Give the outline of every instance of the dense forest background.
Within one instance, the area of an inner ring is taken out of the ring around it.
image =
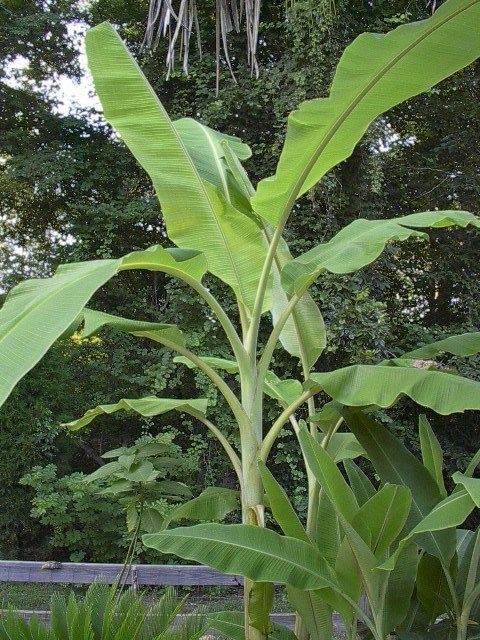
[[[147,178],[93,107],[68,109],[59,103],[62,78],[77,79],[82,75],[80,44],[85,27],[107,19],[117,25],[172,117],[190,116],[224,132],[241,137],[254,151],[247,165],[253,181],[273,173],[282,142],[287,114],[304,99],[325,95],[343,48],[361,31],[386,31],[398,24],[430,15],[433,3],[421,0],[264,1],[258,53],[260,78],[251,77],[244,53],[244,36],[233,34],[229,43],[237,84],[222,64],[219,94],[215,94],[214,0],[199,1],[203,58],[192,47],[188,76],[179,69],[166,80],[164,42],[154,51],[141,51],[149,0],[0,0],[0,297],[22,278],[50,275],[60,262],[118,256],[166,240],[160,211]],[[185,463],[184,478],[197,492],[209,485],[234,486],[231,470],[215,442],[193,420],[172,416],[151,421],[129,416],[105,418],[72,437],[58,426],[93,406],[123,398],[165,393],[188,397],[208,394],[217,423],[229,429],[229,413],[204,375],[172,365],[168,351],[123,335],[104,333],[101,340],[61,340],[16,389],[0,413],[0,556],[19,559],[55,557],[61,559],[122,560],[126,540],[120,507],[86,489],[78,472],[94,471],[106,449],[132,442],[144,433],[172,432]],[[407,102],[376,122],[353,155],[300,202],[286,232],[295,252],[300,252],[329,237],[356,217],[391,217],[429,209],[463,208],[479,214],[480,79],[478,63],[426,94]],[[374,362],[450,334],[474,330],[480,325],[480,237],[472,231],[434,231],[429,244],[414,242],[390,247],[373,266],[352,277],[327,275],[313,290],[327,323],[329,346],[317,365],[319,371],[356,362]],[[226,356],[227,348],[203,309],[183,286],[162,275],[134,272],[116,279],[96,295],[91,306],[127,317],[180,324],[198,353]],[[446,455],[447,473],[462,467],[480,445],[480,425],[474,413],[450,417],[430,416]],[[306,510],[304,476],[294,437],[286,430],[272,457],[275,473],[282,478],[300,512]],[[416,452],[418,409],[406,400],[383,416],[385,421]],[[448,363],[470,377],[480,378],[480,358]],[[295,372],[297,363],[278,350],[274,368],[284,376]],[[218,292],[227,309],[234,303],[226,289]]]

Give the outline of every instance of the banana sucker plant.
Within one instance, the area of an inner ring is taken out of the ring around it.
[[[403,640],[434,638],[457,639],[478,638],[480,631],[480,528],[475,531],[460,528],[473,511],[480,507],[480,479],[473,476],[480,462],[480,449],[474,456],[463,472],[455,472],[451,479],[452,491],[448,495],[443,476],[443,451],[425,415],[419,418],[419,431],[422,462],[412,455],[398,439],[370,416],[351,408],[343,411],[349,425],[363,445],[382,483],[395,483],[411,496],[410,509],[407,513],[404,526],[384,561],[377,563],[377,574],[383,581],[387,575],[403,574],[403,610],[396,620],[396,634]],[[409,572],[415,577],[406,583],[404,560],[409,554],[414,560],[417,571]],[[391,461],[392,457],[396,461],[395,468]]]
[[[439,638],[463,640],[478,636],[479,561],[478,532],[457,529],[480,504],[480,479],[472,477],[480,459],[480,451],[476,454],[463,473],[458,472],[453,475],[454,490],[448,495],[444,484],[442,450],[425,416],[421,416],[419,424],[422,462],[412,455],[399,440],[365,410],[336,406],[372,463],[381,483],[378,492],[357,466],[347,458],[344,463],[348,484],[327,452],[304,430],[300,437],[304,453],[322,489],[325,510],[335,514],[333,521],[337,528],[329,533],[334,555],[332,563],[345,591],[354,602],[358,602],[361,592],[369,603],[369,614],[359,613],[367,627],[366,636],[379,640],[393,633],[403,639]],[[355,638],[356,611],[340,598],[338,608],[344,617],[346,627]]]
[[[256,548],[256,562],[263,561],[262,574],[286,583],[291,602],[302,614],[311,637],[327,639],[332,637],[331,618],[325,616],[325,607],[334,607],[341,615],[347,639],[355,640],[359,631],[363,639],[383,640],[393,634],[402,640],[464,640],[478,638],[480,631],[480,528],[475,531],[458,528],[480,504],[480,479],[472,476],[480,461],[479,450],[463,473],[457,472],[451,477],[455,488],[448,496],[443,479],[443,452],[425,416],[420,417],[421,462],[408,451],[402,443],[383,426],[359,408],[347,408],[337,404],[334,409],[343,414],[357,435],[356,441],[350,433],[336,433],[342,439],[325,447],[302,426],[300,434],[301,446],[308,464],[320,486],[318,538],[312,540],[294,510],[285,492],[264,463],[259,464],[270,509],[285,538],[266,530],[259,530],[259,536],[269,542],[269,548]],[[299,576],[284,570],[292,557],[301,562],[305,545],[310,546],[311,570],[319,572],[315,562],[319,549],[331,569],[322,576],[327,585],[309,594],[306,580],[300,581]],[[224,634],[235,639],[241,636],[243,622],[223,612],[211,617],[210,624]],[[232,552],[230,530],[238,537],[246,525],[227,525],[209,530]],[[361,455],[370,459],[381,482],[377,490],[353,459]],[[147,535],[147,542],[156,548],[172,547],[168,534]],[[237,563],[241,574],[252,577],[253,564],[244,558]],[[171,532],[173,536],[186,536],[189,532],[185,529]],[[268,628],[274,637],[279,633],[273,624]],[[348,482],[337,466],[342,461]]]
[[[100,414],[126,410],[153,417],[175,409],[199,419],[221,443],[238,477],[244,525],[241,530],[229,529],[231,547],[226,551],[211,525],[165,531],[155,544],[180,556],[205,562],[226,572],[237,572],[241,561],[248,561],[253,569],[245,583],[245,634],[259,640],[269,633],[265,621],[275,578],[255,549],[268,550],[281,564],[278,543],[288,552],[283,581],[293,585],[292,600],[304,589],[299,608],[306,610],[296,628],[299,636],[315,635],[304,624],[319,589],[331,588],[334,576],[321,548],[313,555],[309,544],[286,537],[279,543],[274,532],[263,530],[265,497],[259,461],[266,461],[279,433],[288,422],[300,436],[298,411],[306,410],[311,419],[317,412],[316,395],[325,394],[345,407],[372,405],[388,407],[401,395],[442,414],[480,408],[480,383],[421,365],[415,359],[377,365],[355,365],[329,372],[311,373],[325,348],[326,334],[321,312],[307,291],[323,273],[352,274],[375,260],[390,241],[426,240],[426,228],[480,227],[479,219],[466,211],[426,211],[394,219],[356,220],[329,240],[294,259],[282,235],[296,202],[330,170],[349,157],[370,124],[386,110],[422,92],[474,61],[480,54],[480,0],[446,0],[429,20],[401,26],[385,35],[367,33],[358,37],[343,53],[328,98],[307,101],[289,116],[286,137],[275,175],[253,187],[241,163],[251,155],[248,147],[236,138],[224,135],[188,118],[172,122],[139,67],[111,25],[104,23],[90,30],[85,38],[88,62],[105,116],[152,179],[160,203],[167,233],[175,248],[156,246],[115,259],[61,265],[52,278],[23,282],[11,291],[0,313],[0,402],[4,401],[20,378],[38,362],[55,340],[81,326],[84,338],[98,333],[105,326],[156,342],[176,353],[181,362],[200,369],[221,392],[238,427],[240,446],[237,451],[209,417],[205,398],[158,398],[124,399],[92,409],[69,427],[77,430]],[[196,292],[207,309],[207,318],[222,328],[232,350],[231,359],[201,357],[189,349],[181,329],[173,325],[122,318],[85,308],[95,291],[124,270],[159,271],[182,281]],[[230,317],[202,280],[207,272],[229,285],[238,302],[238,318]],[[272,356],[279,343],[300,362],[301,378],[285,380],[270,369]],[[306,531],[311,541],[317,538],[320,486],[307,460],[309,507]],[[263,407],[266,394],[279,403],[279,414],[273,424],[264,424]],[[272,331],[262,349],[259,345],[259,329],[269,313]],[[321,440],[326,447],[339,425],[339,419]],[[233,372],[239,381],[239,390],[228,381]],[[317,437],[317,425],[311,422],[311,437]],[[321,609],[325,619],[331,614],[331,606]]]

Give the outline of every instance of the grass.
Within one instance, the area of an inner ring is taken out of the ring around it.
[[[0,583],[0,608],[12,607],[16,609],[27,610],[43,610],[48,609],[51,597],[55,593],[59,593],[67,595],[72,591],[79,594],[84,594],[87,588],[70,585],[49,584],[27,583]]]

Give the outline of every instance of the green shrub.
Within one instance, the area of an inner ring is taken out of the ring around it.
[[[122,560],[129,543],[126,535],[117,535],[125,528],[122,508],[118,501],[98,494],[102,487],[101,483],[85,483],[85,473],[77,472],[59,478],[56,465],[50,464],[44,466],[36,466],[20,480],[20,484],[32,487],[35,492],[32,502],[31,516],[47,526],[50,532],[48,543],[55,557],[67,556],[70,561],[117,562]]]
[[[161,486],[166,483],[171,492],[177,490],[178,480],[192,480],[194,471],[198,463],[192,456],[184,456],[180,447],[173,443],[173,434],[167,433],[158,436],[144,435],[128,449],[123,448],[104,454],[110,465],[101,467],[89,477],[82,472],[76,472],[60,477],[56,465],[35,466],[30,472],[21,478],[20,483],[33,489],[31,516],[49,529],[49,546],[53,556],[62,559],[66,557],[71,561],[123,562],[130,543],[132,528],[127,525],[132,519],[132,511],[136,513],[138,498],[136,485],[132,483],[127,487],[127,491],[116,491],[119,480],[116,474],[106,474],[112,466],[111,458],[120,456],[122,452],[139,451],[143,461],[149,461],[156,465],[157,475],[154,482],[149,483],[150,494],[146,496],[144,510],[155,511],[160,519],[169,513],[182,496],[166,495]],[[139,542],[137,553],[158,562],[158,554],[148,553]],[[160,448],[152,455],[145,457],[144,452],[153,445]],[[191,497],[188,488],[183,484],[179,487],[189,492],[182,497]]]

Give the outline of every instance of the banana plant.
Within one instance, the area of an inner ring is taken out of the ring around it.
[[[379,566],[379,570],[389,572],[402,564],[401,556],[410,548],[417,546],[422,550],[414,595],[408,612],[397,629],[398,636],[404,640],[431,638],[464,640],[478,637],[480,629],[480,528],[474,531],[459,528],[475,509],[480,508],[480,479],[473,476],[480,462],[480,449],[463,472],[457,472],[452,476],[453,490],[448,496],[443,479],[443,451],[426,417],[421,415],[419,422],[420,441],[423,464],[412,455],[399,440],[382,425],[360,411],[342,408],[346,421],[366,451],[378,475],[383,482],[396,482],[411,493],[412,505],[405,529],[388,559]]]
[[[265,465],[260,462],[260,471],[273,515],[284,535],[249,525],[200,525],[144,536],[144,542],[147,546],[193,557],[188,547],[197,544],[194,558],[224,569],[228,565],[231,570],[262,585],[266,581],[286,584],[289,600],[301,618],[309,637],[326,640],[332,637],[332,610],[340,612],[349,640],[357,638],[357,621],[361,622],[372,639],[383,640],[407,616],[413,591],[419,558],[416,548],[412,544],[401,555],[401,563],[393,570],[378,570],[388,557],[406,522],[411,506],[411,493],[408,488],[387,483],[378,492],[372,487],[372,496],[361,505],[344,479],[331,454],[303,427],[300,436],[306,459],[322,490],[319,496],[318,524],[323,534],[316,539],[312,539],[296,514],[286,494]],[[228,616],[225,611],[212,625],[230,637],[239,637],[224,623]],[[262,623],[265,630],[273,630],[266,615]],[[362,595],[366,597],[369,607],[367,613],[360,602]]]
[[[220,442],[237,475],[241,497],[243,521],[252,539],[232,536],[236,554],[219,552],[213,536],[186,540],[175,551],[184,557],[203,560],[226,571],[235,571],[237,559],[259,543],[264,520],[264,491],[257,460],[266,461],[281,429],[288,423],[300,433],[297,411],[305,406],[311,418],[317,411],[315,396],[322,391],[344,406],[364,406],[365,402],[386,408],[403,394],[424,406],[444,414],[480,408],[480,383],[405,361],[403,367],[389,363],[376,366],[356,365],[335,371],[312,374],[327,341],[321,311],[307,292],[310,285],[324,273],[350,274],[373,262],[391,241],[427,240],[426,228],[480,227],[479,219],[466,211],[426,211],[394,219],[356,220],[332,238],[294,259],[282,235],[296,202],[331,169],[350,156],[366,129],[378,116],[407,99],[421,93],[473,62],[480,54],[477,26],[480,20],[480,0],[446,0],[429,20],[403,25],[385,35],[363,33],[345,51],[337,67],[329,97],[307,101],[289,116],[286,138],[275,175],[253,187],[241,163],[251,152],[240,140],[217,132],[189,118],[173,122],[113,27],[105,23],[91,29],[85,38],[88,62],[104,114],[152,180],[173,249],[156,246],[118,258],[62,265],[52,278],[25,281],[11,291],[0,313],[0,404],[19,380],[36,364],[56,339],[77,329],[86,337],[107,326],[161,344],[206,375],[224,397],[238,428],[240,445],[237,451],[209,417],[206,399],[129,398],[89,411],[70,428],[80,428],[100,414],[127,409],[150,417],[174,410],[196,417]],[[194,290],[230,344],[231,359],[203,358],[189,349],[181,329],[172,325],[121,318],[85,308],[94,292],[124,270],[160,271],[183,282]],[[295,578],[294,588],[324,589],[336,584],[322,553],[312,556],[306,541],[292,540],[291,558],[299,557],[298,564],[281,565]],[[261,562],[245,584],[245,634],[253,640],[266,636],[265,624],[257,622],[272,589],[263,583],[271,581]],[[283,380],[270,369],[273,354],[279,342],[287,352],[298,358],[302,374],[298,380]],[[203,280],[207,272],[229,286],[237,300],[238,316],[230,318]],[[307,464],[309,488],[308,537],[316,538],[319,483]],[[279,402],[279,416],[272,424],[264,424],[263,405],[266,394]],[[271,319],[271,332],[263,348],[259,347],[259,328],[268,313]],[[239,381],[239,392],[231,385],[228,376],[234,371]],[[164,539],[181,539],[173,530],[163,533]],[[302,638],[309,634],[300,623],[297,630]],[[268,533],[273,550],[277,543]]]
[[[411,455],[401,442],[393,436],[381,424],[375,424],[375,433],[370,432],[371,419],[350,410],[347,421],[353,428],[384,485],[355,511],[362,494],[347,485],[339,471],[316,441],[305,430],[301,435],[305,453],[340,521],[348,547],[357,567],[351,573],[353,581],[361,582],[369,603],[375,633],[371,633],[372,638],[382,638],[393,631],[402,638],[427,637],[467,639],[469,631],[478,633],[479,620],[475,609],[480,593],[478,582],[480,544],[477,532],[457,529],[480,504],[480,479],[471,477],[480,459],[478,453],[464,473],[456,472],[452,479],[456,489],[447,496],[443,479],[443,455],[438,441],[424,415],[420,420],[420,436],[423,464]],[[422,500],[435,484],[437,490],[436,503],[422,514]],[[354,506],[352,519],[345,507],[347,497]],[[390,459],[396,460],[396,473],[389,473],[386,469],[392,466]],[[390,484],[394,480],[399,484]]]

